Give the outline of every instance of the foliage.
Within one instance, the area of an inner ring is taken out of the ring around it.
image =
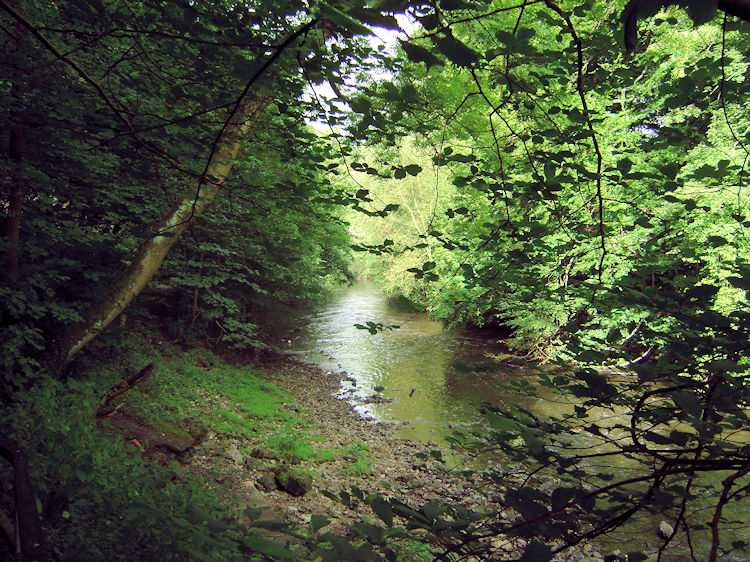
[[[571,401],[569,417],[540,420],[510,404],[486,406],[495,433],[456,437],[456,445],[502,451],[515,463],[493,473],[505,507],[518,515],[517,521],[484,520],[480,529],[462,532],[442,551],[476,555],[491,546],[474,543],[477,535],[516,537],[527,545],[525,559],[542,559],[652,512],[670,519],[681,538],[669,537],[653,553],[684,548],[681,555],[712,559],[743,547],[741,539],[727,545],[732,518],[724,511],[730,499],[740,502],[746,497],[746,458],[736,433],[746,431],[747,308],[745,223],[746,213],[747,115],[739,105],[746,92],[747,63],[742,51],[747,29],[728,20],[690,19],[674,8],[641,22],[639,48],[626,56],[612,39],[622,32],[614,15],[622,12],[622,4],[542,2],[496,10],[477,5],[421,6],[411,11],[422,27],[422,37],[402,44],[405,58],[396,77],[371,84],[368,107],[353,106],[368,130],[353,128],[354,136],[391,147],[395,134],[412,136],[411,142],[432,150],[433,164],[454,183],[420,205],[423,212],[438,208],[433,229],[400,229],[422,235],[433,256],[402,266],[399,284],[407,296],[420,292],[430,312],[449,321],[504,324],[514,330],[514,347],[535,359],[558,359],[555,373],[542,372],[539,385],[520,384],[507,390]],[[379,204],[398,203],[398,183],[411,181],[389,169],[405,169],[409,161],[383,161],[375,147],[365,163],[358,162],[360,191],[397,194]],[[385,254],[385,265],[412,258],[413,244],[396,247],[371,239],[365,248]],[[624,456],[643,466],[641,473],[619,477],[615,462]],[[608,369],[629,374],[622,381],[607,375]],[[708,524],[689,513],[713,513]],[[593,458],[610,465],[597,473]],[[607,411],[622,417],[605,422]]]
[[[451,26],[454,36],[465,29],[464,41],[485,54],[468,72],[450,65],[425,69],[415,60],[392,81],[373,84],[369,91],[372,106],[393,119],[375,130],[371,125],[368,137],[389,143],[392,129],[419,136],[419,144],[432,152],[436,181],[433,194],[424,188],[419,212],[431,216],[430,229],[395,229],[423,237],[422,243],[388,248],[386,263],[410,260],[386,274],[388,290],[409,294],[420,290],[431,312],[449,322],[502,323],[515,330],[514,344],[540,358],[554,353],[568,320],[596,317],[604,329],[641,319],[630,316],[607,319],[605,311],[590,307],[592,281],[606,288],[644,262],[664,272],[686,267],[705,267],[701,274],[720,281],[730,254],[721,249],[722,240],[739,251],[742,246],[726,237],[738,227],[731,215],[744,206],[742,193],[720,178],[740,176],[745,153],[730,134],[724,110],[739,119],[734,100],[741,99],[745,66],[730,34],[723,48],[721,31],[717,26],[692,29],[667,16],[648,21],[649,44],[626,61],[602,25],[591,30],[590,14],[607,8],[598,5],[574,14],[569,22],[549,8],[534,6],[511,17],[492,19],[492,26],[476,10],[465,25]],[[406,163],[380,165],[382,156],[357,165],[370,175],[360,175],[361,191],[385,183],[373,193],[393,193],[407,186],[388,170]],[[706,84],[718,84],[733,95],[716,98]],[[722,291],[728,305],[740,296],[724,283]],[[436,255],[414,263],[415,247]],[[709,54],[688,44],[709,41]],[[708,242],[712,251],[699,256],[695,249]],[[533,25],[531,15],[546,23],[544,29]],[[421,99],[404,114],[404,102]],[[663,52],[681,53],[667,62]],[[573,60],[559,56],[566,47]],[[675,91],[670,79],[678,80],[682,86]],[[403,201],[396,195],[382,203]],[[711,143],[699,141],[705,133]],[[424,156],[410,160],[424,163]]]
[[[235,548],[226,535],[215,533],[193,517],[193,513],[206,513],[210,521],[223,515],[216,498],[207,493],[204,486],[198,482],[174,480],[172,471],[146,462],[142,457],[138,448],[118,437],[100,431],[93,422],[92,415],[100,388],[90,382],[71,382],[63,384],[53,380],[22,395],[13,408],[3,408],[3,418],[17,440],[23,443],[30,460],[31,475],[41,506],[41,513],[47,541],[53,557],[57,559],[138,558],[180,559],[198,554],[223,559],[230,557]]]
[[[492,472],[503,512],[477,515],[459,506],[435,504],[413,507],[356,490],[336,496],[345,506],[369,505],[380,521],[355,523],[352,542],[323,531],[322,519],[311,526],[317,545],[290,532],[323,559],[397,558],[397,545],[426,544],[437,555],[514,556],[541,561],[646,513],[664,513],[687,540],[690,556],[712,560],[744,545],[726,542],[729,504],[747,497],[747,450],[737,436],[747,431],[748,297],[747,192],[747,25],[716,11],[714,2],[489,1],[279,2],[30,2],[17,9],[2,1],[0,82],[2,137],[3,282],[0,288],[2,395],[5,418],[37,462],[56,556],[95,557],[126,542],[135,524],[134,557],[162,557],[159,544],[182,557],[201,553],[220,558],[238,545],[202,531],[210,517],[185,515],[192,498],[214,512],[211,500],[177,484],[92,428],[89,418],[97,383],[96,355],[115,348],[124,330],[141,326],[147,310],[160,316],[171,340],[205,339],[243,348],[259,345],[257,319],[280,303],[294,305],[346,278],[347,217],[359,236],[352,249],[385,258],[365,266],[384,275],[388,289],[424,306],[445,322],[504,325],[513,331],[512,348],[535,360],[556,362],[558,371],[540,374],[539,385],[517,384],[511,392],[564,394],[572,412],[560,419],[538,419],[512,406],[486,405],[493,433],[455,437],[457,445],[501,450],[512,465]],[[163,363],[134,407],[150,416],[194,413],[195,388],[232,386],[232,399],[212,398],[207,419],[227,435],[250,435],[259,417],[278,407],[279,396],[248,373],[174,359]],[[206,184],[218,189],[214,207],[169,256],[150,295],[68,372],[82,377],[55,383],[44,374],[68,333],[102,322],[104,314],[86,313],[132,279],[147,242],[172,234],[164,219],[177,207],[199,211]],[[248,95],[265,105],[226,178],[209,177],[206,171],[239,107]],[[370,46],[368,25],[398,29],[398,11],[406,11],[415,29],[393,50]],[[287,546],[255,535],[239,539],[246,549],[273,558],[294,558]],[[626,456],[643,467],[635,476],[591,469],[591,460]],[[175,497],[166,507],[130,502],[126,483],[135,479],[157,500]],[[318,119],[347,138],[322,138],[304,119]],[[281,432],[277,446],[304,453],[302,445]],[[327,82],[337,99],[322,101],[319,83]],[[660,556],[678,541],[670,536],[652,554]],[[56,489],[70,507],[54,511]],[[513,542],[515,550],[499,552],[497,540]],[[375,333],[386,327],[372,322],[357,327]]]
[[[258,372],[247,366],[231,364],[205,349],[197,348],[178,355],[169,345],[158,351],[135,336],[123,342],[124,358],[109,354],[107,364],[92,361],[89,367],[95,374],[83,380],[48,381],[20,394],[14,404],[1,410],[11,436],[23,443],[30,460],[31,474],[40,502],[42,523],[54,559],[93,559],[111,555],[118,559],[181,559],[186,556],[222,560],[263,553],[274,559],[293,559],[306,550],[294,554],[284,545],[283,534],[275,542],[254,533],[264,528],[254,507],[249,507],[241,524],[233,503],[219,500],[219,495],[202,481],[170,466],[161,466],[142,453],[151,449],[149,439],[135,444],[111,427],[106,419],[96,424],[93,415],[101,395],[119,377],[120,359],[132,359],[136,348],[159,360],[152,376],[117,399],[117,412],[168,434],[189,436],[184,428],[186,419],[200,419],[216,440],[260,441],[287,457],[325,459],[325,451],[312,446],[300,416],[289,414],[300,409],[272,383],[258,377]],[[368,449],[359,442],[339,450],[330,450],[331,455],[351,457],[353,471],[370,471]],[[299,536],[308,551],[315,546],[315,537],[293,525],[278,524],[276,530]],[[0,508],[7,509],[7,490],[0,494]],[[10,478],[6,463],[0,469]]]

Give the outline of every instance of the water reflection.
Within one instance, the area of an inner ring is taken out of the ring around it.
[[[500,394],[492,387],[499,379],[495,373],[458,372],[454,365],[486,362],[488,354],[500,352],[500,345],[491,338],[465,335],[461,330],[447,330],[423,313],[412,314],[395,310],[372,282],[363,281],[338,291],[328,304],[302,318],[300,331],[290,336],[289,349],[331,371],[345,371],[350,379],[342,383],[341,395],[351,402],[361,415],[381,420],[407,424],[400,429],[402,436],[427,441],[440,441],[449,428],[466,426],[477,422],[477,405],[485,400],[500,400]],[[367,321],[400,326],[374,335],[353,326]],[[382,398],[384,403],[373,402]]]
[[[494,387],[498,383],[528,377],[532,385],[536,379],[531,369],[495,370],[499,367],[476,369],[477,365],[487,363],[490,355],[502,352],[501,346],[490,337],[454,330],[447,330],[424,314],[408,314],[392,308],[383,294],[370,282],[362,282],[340,290],[328,304],[296,320],[298,327],[285,335],[289,350],[329,371],[346,371],[350,380],[343,380],[340,394],[352,403],[360,414],[380,420],[407,423],[399,430],[402,436],[427,442],[445,443],[442,437],[453,431],[482,423],[477,408],[481,402],[513,403],[543,418],[571,413],[574,407],[562,396],[529,397],[519,393],[501,393]],[[607,551],[617,548],[625,550],[656,549],[662,542],[655,532],[661,520],[670,516],[660,513],[650,516],[644,513],[625,527],[598,541]],[[620,455],[591,461],[588,466],[592,471],[615,472],[623,478],[640,474],[645,468],[631,457]],[[619,437],[613,425],[627,423],[627,412],[602,410],[591,412],[599,426],[613,438]],[[666,561],[684,560],[689,550],[681,536],[672,541],[673,554],[661,558]],[[368,321],[401,327],[374,335],[353,327]],[[590,447],[595,443],[583,433],[565,436],[571,447]],[[694,532],[697,556],[702,557],[710,540],[705,530]],[[740,505],[729,505],[725,511],[726,516],[737,521],[746,521],[747,515]],[[745,530],[736,530],[737,536],[749,542]],[[722,475],[713,475],[708,479],[715,485],[721,480]],[[372,396],[385,398],[385,403],[372,403]],[[708,497],[704,509],[714,504]]]

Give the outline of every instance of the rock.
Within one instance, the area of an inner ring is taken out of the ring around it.
[[[194,440],[194,445],[198,445],[204,442],[208,437],[208,427],[201,420],[194,418],[184,418],[181,422],[182,426]]]
[[[177,456],[174,451],[169,451],[166,449],[157,449],[153,448],[146,452],[146,456],[154,463],[164,466],[168,466],[175,458],[179,459],[181,457]]]
[[[214,440],[208,440],[203,443],[202,447],[205,453],[220,456],[224,454],[224,449],[218,441]]]
[[[263,447],[259,447],[253,449],[250,454],[251,457],[256,458],[274,459],[277,460],[280,458],[278,453],[272,449]]]
[[[239,465],[243,465],[244,458],[241,452],[237,449],[236,445],[232,444],[226,452],[226,457],[231,460],[235,463]]]
[[[386,389],[382,386],[375,386],[373,390],[376,392],[381,392]]]
[[[274,469],[276,483],[279,489],[288,493],[294,496],[301,496],[307,493],[312,486],[312,477],[306,473],[294,468],[281,466]]]
[[[179,455],[185,453],[194,446],[194,440],[188,432],[184,428],[168,422],[164,422],[158,426],[158,433],[149,441],[149,449],[151,449],[174,455]]]
[[[385,398],[381,396],[377,395],[371,395],[361,400],[361,404],[375,404],[388,403],[392,402],[392,399]]]
[[[260,471],[267,470],[268,466],[264,462],[257,458],[245,457],[244,460],[244,466],[247,470],[256,471]]]
[[[667,539],[671,537],[674,532],[673,527],[669,523],[665,521],[661,521],[658,529],[657,534],[662,538]]]
[[[272,491],[278,488],[275,476],[269,472],[265,472],[258,477],[257,481],[261,488],[267,491]]]

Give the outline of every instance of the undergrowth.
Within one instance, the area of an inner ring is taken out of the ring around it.
[[[262,378],[256,368],[233,364],[205,349],[183,350],[130,333],[120,338],[116,354],[114,345],[89,355],[77,365],[86,376],[62,381],[46,378],[0,407],[0,417],[8,435],[18,441],[28,456],[43,527],[52,559],[69,560],[119,559],[124,560],[224,560],[253,559],[259,552],[268,559],[296,559],[298,553],[239,524],[234,507],[220,501],[221,490],[172,465],[162,466],[151,461],[129,438],[94,420],[100,397],[115,384],[152,361],[155,365],[152,375],[112,403],[119,417],[124,415],[151,426],[155,433],[167,432],[189,439],[186,420],[199,420],[208,428],[210,440],[245,443],[244,454],[256,444],[277,451],[280,457],[328,462],[342,457],[351,463],[345,470],[359,476],[371,473],[374,460],[366,444],[358,441],[342,448],[324,448],[320,438],[309,435],[304,415],[284,391]],[[0,491],[0,509],[12,514],[12,497],[6,488]],[[9,464],[0,464],[0,481],[12,481]],[[247,516],[252,521],[260,511],[250,506]],[[0,558],[13,553],[0,547]]]
[[[13,407],[2,410],[3,419],[12,429],[12,434],[29,456],[30,474],[38,499],[44,531],[53,559],[72,560],[121,559],[183,560],[199,552],[216,560],[231,559],[237,550],[229,534],[211,532],[206,523],[227,515],[218,500],[198,482],[188,479],[175,479],[173,471],[147,461],[137,448],[120,437],[101,431],[93,421],[93,410],[98,401],[99,389],[93,382],[48,380],[19,396]],[[203,523],[190,514],[206,514]]]
[[[19,442],[29,457],[30,475],[38,497],[44,531],[53,559],[90,560],[98,559],[149,560],[196,559],[231,560],[257,548],[274,548],[265,539],[249,535],[233,521],[233,514],[202,481],[149,461],[134,444],[121,435],[101,429],[93,417],[101,396],[125,375],[152,361],[157,364],[151,376],[113,403],[122,412],[163,431],[188,433],[181,426],[185,418],[201,419],[217,439],[258,439],[262,431],[273,434],[268,444],[303,458],[314,453],[304,438],[290,439],[303,425],[301,418],[287,412],[298,410],[278,387],[262,379],[253,367],[231,364],[203,348],[185,352],[167,345],[156,346],[139,336],[128,336],[121,341],[122,356],[106,356],[106,362],[87,359],[80,363],[88,373],[81,381],[71,377],[64,381],[45,379],[32,388],[20,392],[0,410],[6,433]],[[7,490],[0,490],[0,508],[12,514],[12,498]],[[0,464],[0,481],[12,482],[11,466],[6,463]]]

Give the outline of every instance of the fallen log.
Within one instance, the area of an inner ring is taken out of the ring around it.
[[[117,410],[108,408],[109,404],[113,399],[122,394],[147,378],[153,371],[155,367],[155,363],[150,363],[143,368],[136,374],[112,387],[108,392],[103,395],[95,412],[95,417],[99,418],[105,417]]]

